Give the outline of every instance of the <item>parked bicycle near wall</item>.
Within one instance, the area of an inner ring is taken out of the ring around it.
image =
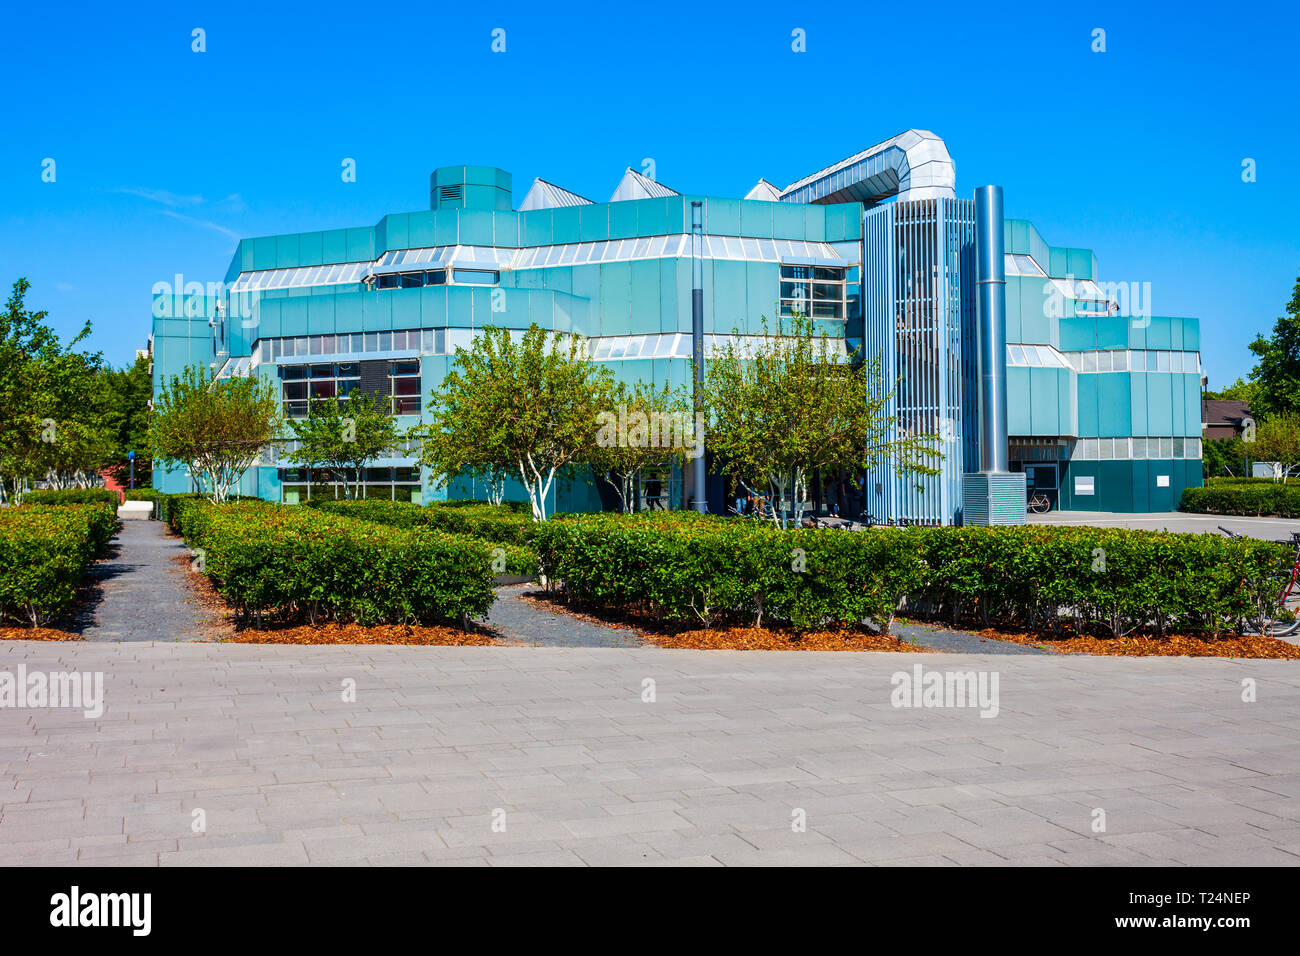
[[[1049,496],[1043,493],[1034,493],[1028,498],[1027,505],[1027,510],[1039,514],[1047,513],[1051,508],[1051,502]]]

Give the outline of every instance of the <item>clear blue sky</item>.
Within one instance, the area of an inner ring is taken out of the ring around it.
[[[1245,344],[1280,314],[1300,270],[1300,134],[1296,4],[1048,4],[598,4],[541,9],[535,4],[360,4],[323,1],[289,13],[272,4],[36,4],[8,8],[0,43],[5,135],[0,162],[0,283],[25,274],[35,286],[30,298],[65,334],[89,317],[96,327],[91,345],[121,364],[150,333],[150,287],[180,272],[188,279],[221,280],[239,237],[372,224],[384,214],[428,208],[428,173],[442,164],[477,163],[511,170],[518,199],[537,174],[598,200],[612,192],[624,167],[654,158],[659,180],[683,192],[739,196],[761,176],[781,185],[910,127],[930,129],[948,141],[963,194],[988,181],[1004,185],[1008,215],[1033,220],[1049,243],[1093,248],[1105,279],[1152,283],[1154,312],[1201,318],[1203,360],[1215,388],[1246,372],[1252,363]],[[357,159],[358,182],[341,182],[342,158]],[[491,30],[506,29],[506,54],[491,53]],[[194,27],[206,29],[207,53],[190,51]],[[790,51],[794,28],[807,30],[807,53]],[[1241,162],[1256,159],[1258,181],[1242,183]],[[1106,53],[1091,52],[1092,30],[1106,29]],[[41,182],[42,160],[56,160],[56,183]]]

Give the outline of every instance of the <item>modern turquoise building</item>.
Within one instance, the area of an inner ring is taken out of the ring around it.
[[[764,321],[804,313],[853,352],[882,361],[900,428],[941,436],[946,456],[941,474],[921,479],[876,470],[863,482],[864,508],[876,518],[940,524],[962,521],[961,474],[977,467],[973,203],[956,194],[954,166],[941,139],[913,129],[781,189],[762,179],[743,199],[685,195],[628,168],[607,202],[595,202],[539,178],[517,203],[510,173],[490,167],[452,165],[431,174],[429,210],[388,215],[372,226],[244,239],[221,283],[161,283],[154,289],[154,389],[189,364],[201,364],[221,375],[258,375],[279,390],[289,416],[357,388],[386,397],[403,425],[421,420],[427,395],[442,381],[455,354],[486,324],[522,330],[532,324],[589,338],[589,354],[625,379],[681,386],[691,376],[693,264],[692,203],[699,203],[705,355],[727,336],[760,336]],[[1201,483],[1197,321],[1132,315],[1145,299],[1099,282],[1095,258],[1086,250],[1049,247],[1029,222],[1005,222],[1008,425],[1011,466],[1063,508],[1120,511],[1171,510],[1184,487]],[[370,468],[366,494],[415,501],[486,495],[470,478],[433,488],[409,449]],[[248,471],[239,492],[288,503],[334,492],[325,476],[286,464],[280,449]],[[692,475],[675,469],[642,476],[642,505],[681,507],[694,496]],[[595,477],[576,470],[553,494],[548,510],[587,510],[611,503]],[[191,490],[190,476],[174,470],[154,472],[163,491]],[[710,467],[706,490],[711,509],[721,511],[726,489]]]

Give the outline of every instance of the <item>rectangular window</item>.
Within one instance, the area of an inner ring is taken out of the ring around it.
[[[780,298],[779,311],[781,316],[788,317],[796,314],[819,319],[842,319],[846,317],[846,270],[841,268],[800,265],[781,265],[780,270],[779,294]]]
[[[421,409],[421,391],[420,364],[418,359],[389,362],[390,391],[392,406],[392,414],[397,415],[419,414]]]
[[[381,290],[395,289],[400,287],[400,276],[396,274],[385,274],[377,277],[376,287]]]

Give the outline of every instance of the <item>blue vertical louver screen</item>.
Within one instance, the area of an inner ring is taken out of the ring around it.
[[[867,508],[874,519],[912,524],[950,524],[960,519],[962,471],[967,470],[970,451],[962,437],[973,434],[972,404],[975,396],[973,302],[968,288],[973,264],[974,212],[971,200],[933,199],[894,203],[866,210],[863,219],[863,279],[864,353],[867,361],[880,360],[883,390],[894,392],[887,407],[898,435],[938,435],[944,457],[936,476],[902,472],[893,462],[881,461],[867,475]]]

